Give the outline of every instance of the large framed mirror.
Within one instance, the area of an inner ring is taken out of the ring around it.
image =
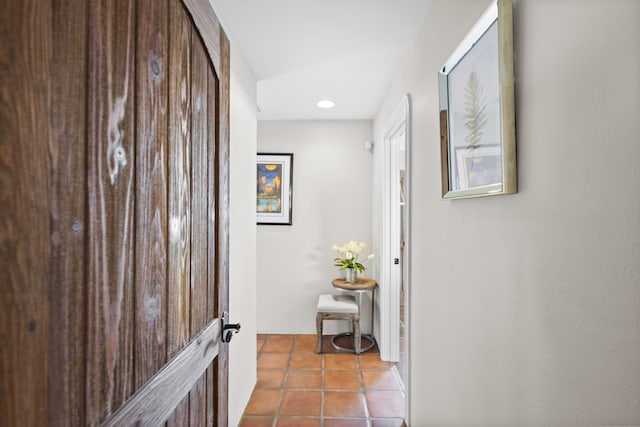
[[[512,0],[494,0],[439,71],[439,93],[442,171],[442,198],[447,199],[464,198],[513,193],[517,191],[513,47]]]

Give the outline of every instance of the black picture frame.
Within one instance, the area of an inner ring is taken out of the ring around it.
[[[258,153],[256,165],[256,213],[258,225],[292,225],[293,159],[293,153]]]

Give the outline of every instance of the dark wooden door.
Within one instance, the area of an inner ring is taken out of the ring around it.
[[[0,0],[0,197],[0,426],[162,425],[227,425],[227,345],[221,342],[220,318],[228,303],[228,162],[229,44],[207,0]]]

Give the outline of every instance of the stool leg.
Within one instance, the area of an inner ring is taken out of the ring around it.
[[[316,354],[317,353],[318,354],[322,352],[322,345],[323,323],[323,317],[321,313],[318,313],[316,317],[317,340]]]
[[[353,323],[354,346],[355,354],[360,354],[361,352],[361,334],[360,329],[359,316],[358,316],[354,318]]]

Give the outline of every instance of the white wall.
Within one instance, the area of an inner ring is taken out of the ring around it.
[[[420,31],[398,70],[374,122],[376,141],[380,140],[383,125],[405,92],[413,96],[412,214],[411,355],[410,421],[412,426],[640,425],[640,2],[636,0],[514,0],[519,194],[454,201],[441,201],[437,71],[486,6],[487,0],[434,0]]]
[[[256,82],[239,49],[231,49],[230,121],[230,280],[229,299],[231,322],[241,322],[241,332],[235,336],[230,344],[229,377],[229,426],[238,425],[257,380],[256,343],[256,244],[254,180],[257,138]]]
[[[230,322],[241,323],[241,332],[235,336],[230,344],[229,377],[229,426],[238,426],[257,380],[256,343],[256,263],[255,190],[254,178],[257,140],[256,81],[241,51],[230,36],[231,42],[230,110],[230,210],[229,231],[230,235],[229,278],[229,304]]]
[[[257,234],[258,252],[257,259],[258,333],[315,333],[315,312],[318,294],[336,292],[329,283],[340,274],[332,262],[335,255],[331,248],[333,244],[356,240],[371,244],[371,196],[372,154],[364,149],[363,142],[372,138],[372,120],[352,121],[259,121],[258,126],[258,151],[268,153],[294,153],[293,170],[293,226],[259,225]],[[336,322],[327,322],[327,333],[335,332]]]

